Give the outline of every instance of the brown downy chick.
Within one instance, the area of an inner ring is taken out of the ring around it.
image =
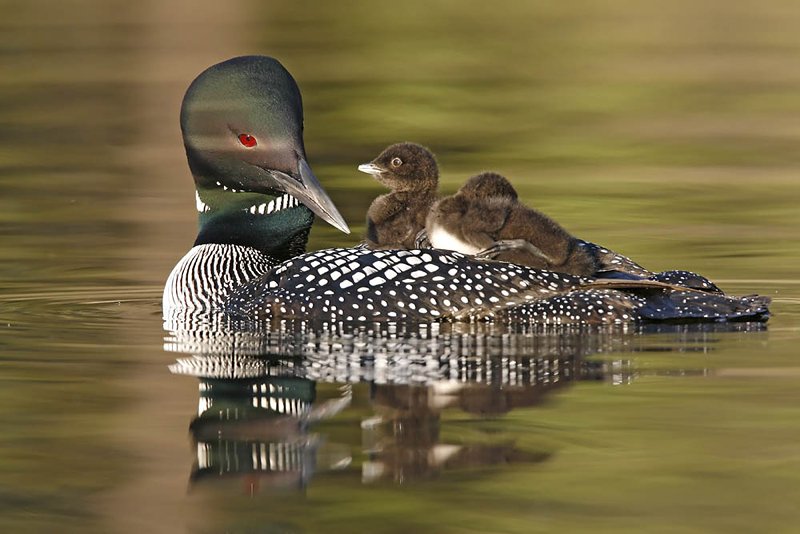
[[[431,246],[559,272],[589,276],[595,274],[597,265],[593,255],[581,245],[581,241],[573,237],[557,223],[545,215],[520,203],[516,191],[506,178],[496,173],[486,172],[470,178],[455,195],[442,199],[433,206],[427,220],[426,229]]]
[[[367,213],[366,245],[371,249],[408,249],[415,248],[417,234],[425,228],[425,222],[429,209],[435,200],[438,186],[438,167],[434,155],[426,148],[420,145],[406,142],[389,146],[376,158],[370,163],[359,165],[358,170],[371,175],[378,181],[391,189],[390,193],[382,195],[375,199],[370,206]]]

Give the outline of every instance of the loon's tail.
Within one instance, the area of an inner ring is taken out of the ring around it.
[[[730,296],[719,293],[706,293],[673,291],[650,295],[646,299],[646,304],[638,309],[642,320],[648,321],[703,322],[750,321],[766,322],[770,316],[769,305],[772,299],[764,296],[752,295],[741,297]]]
[[[681,323],[704,322],[763,322],[769,319],[769,298],[760,296],[733,297],[718,293],[709,293],[696,290],[677,290],[656,285],[649,287],[637,281],[630,288],[621,283],[600,287],[589,287],[546,298],[531,301],[507,308],[495,315],[505,321],[550,324],[612,324],[628,322],[668,322]]]

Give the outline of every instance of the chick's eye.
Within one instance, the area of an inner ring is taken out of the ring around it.
[[[238,140],[244,147],[251,148],[255,147],[257,145],[257,141],[255,137],[249,134],[243,133],[238,135]]]
[[[401,159],[397,157],[396,157],[391,160],[391,165],[394,167],[399,167],[403,163]]]

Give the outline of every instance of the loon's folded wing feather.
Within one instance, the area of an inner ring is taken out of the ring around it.
[[[654,280],[599,280],[491,261],[477,260],[462,254],[436,250],[399,250],[329,249],[303,255],[281,264],[268,274],[237,289],[227,303],[227,312],[234,316],[254,319],[291,318],[333,321],[362,321],[405,320],[424,321],[497,319],[547,323],[612,323],[629,321],[688,320],[763,320],[768,317],[767,300],[753,297],[741,298],[712,293]]]

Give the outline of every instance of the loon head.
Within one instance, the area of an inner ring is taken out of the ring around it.
[[[513,201],[518,199],[517,193],[508,179],[501,175],[493,172],[484,172],[470,178],[462,185],[457,194],[470,199],[500,198]]]
[[[371,162],[359,165],[358,170],[371,175],[380,182],[395,191],[412,191],[435,190],[438,185],[438,167],[435,157],[427,148],[415,143],[404,142],[391,145]]]
[[[192,82],[183,99],[180,121],[188,160],[196,184],[198,211],[209,212],[211,218],[227,213],[268,216],[281,210],[294,211],[291,219],[295,225],[310,227],[313,217],[304,206],[338,229],[349,234],[348,226],[314,175],[306,161],[303,140],[303,112],[300,91],[291,74],[275,59],[262,56],[243,56],[224,61],[205,70]]]

